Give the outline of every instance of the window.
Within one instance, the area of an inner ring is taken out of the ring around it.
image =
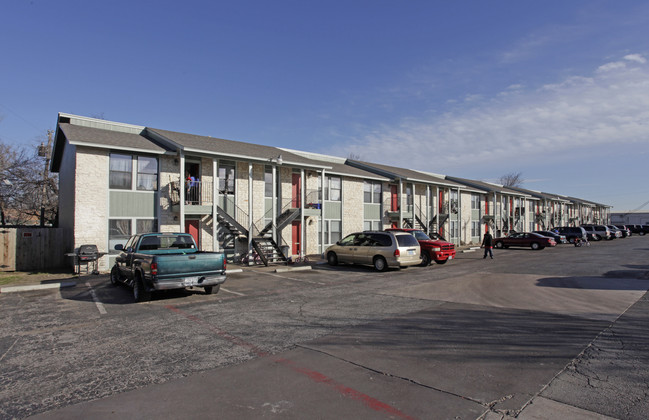
[[[364,181],[364,203],[370,203],[381,204],[381,192],[382,190],[380,182],[370,181]]]
[[[114,154],[110,154],[109,171],[109,188],[114,189],[132,189],[132,158],[130,155]]]
[[[471,236],[474,237],[479,237],[480,235],[480,222],[478,221],[472,221],[471,224]]]
[[[218,171],[219,181],[219,192],[222,194],[235,194],[235,163],[228,161],[223,161],[219,163]]]
[[[149,233],[153,233],[158,231],[157,220],[153,219],[136,219],[136,234]]]
[[[364,224],[364,230],[369,231],[378,231],[382,230],[381,227],[381,221],[365,221]]]
[[[406,205],[408,206],[412,206],[414,201],[413,200],[413,188],[409,186],[406,186],[406,192],[405,190],[406,196]]]
[[[459,225],[458,221],[451,221],[450,224],[451,236],[450,234],[451,238],[456,238],[459,236],[459,232],[458,229]]]
[[[480,209],[480,196],[475,194],[472,194],[471,197],[471,209],[478,210]]]
[[[115,249],[115,245],[119,244],[124,245],[127,241],[131,235],[131,219],[114,219],[109,221],[109,253],[114,254],[119,253]]]
[[[338,220],[325,220],[324,223],[325,234],[324,240],[326,245],[334,244],[340,240],[342,236],[341,234],[342,228],[341,230],[342,223]],[[319,229],[319,238],[321,237]]]
[[[270,166],[265,166],[264,180],[265,182],[265,191],[264,196],[268,198],[272,197],[273,191],[273,187],[272,178],[273,180],[272,167]]]
[[[139,190],[152,191],[156,191],[158,187],[158,163],[157,158],[151,157],[138,156],[137,189]]]
[[[342,186],[340,177],[331,176],[327,178],[325,185],[325,200],[334,201],[341,201],[341,192]]]

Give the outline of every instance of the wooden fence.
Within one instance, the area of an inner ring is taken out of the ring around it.
[[[64,268],[69,261],[66,261],[65,252],[70,252],[68,248],[71,241],[71,233],[59,228],[19,227],[17,228],[0,228],[0,271],[37,271],[60,268]]]

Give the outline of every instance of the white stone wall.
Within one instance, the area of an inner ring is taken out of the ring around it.
[[[460,233],[460,245],[472,244],[471,231],[472,211],[471,206],[471,202],[472,194],[468,192],[462,192],[462,189],[460,192],[460,212],[461,216],[460,225],[461,232]]]
[[[364,227],[364,212],[363,189],[364,184],[363,180],[354,178],[346,178],[342,177],[342,237],[354,232],[362,231]]]
[[[108,252],[108,199],[109,151],[102,149],[92,149],[78,146],[76,156],[76,184],[74,188],[75,203],[74,238],[74,248],[84,244],[96,244],[100,252]],[[108,271],[108,256],[103,256],[99,262],[99,270]],[[98,243],[98,238],[105,239]]]
[[[160,174],[159,181],[160,185],[159,212],[159,228],[160,232],[179,232],[181,228],[181,223],[178,218],[178,214],[173,212],[171,206],[171,200],[172,188],[171,183],[173,182],[180,188],[184,188],[183,183],[180,177],[180,165],[177,158],[173,156],[159,156],[159,170]],[[177,219],[173,220],[175,216]]]

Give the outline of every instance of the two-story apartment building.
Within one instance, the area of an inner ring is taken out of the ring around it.
[[[131,234],[155,231],[191,233],[202,250],[223,250],[231,261],[237,261],[246,253],[257,252],[266,263],[306,254],[318,254],[347,234],[362,230],[380,230],[389,227],[417,227],[429,232],[439,232],[458,245],[478,243],[487,227],[498,234],[540,225],[555,226],[568,223],[568,205],[576,201],[566,198],[554,200],[526,191],[505,188],[493,184],[338,157],[133,125],[61,113],[58,117],[50,170],[60,174],[59,226],[70,231],[71,242],[63,245],[62,253],[70,252],[83,244],[94,244],[107,255],[100,260],[99,270],[109,270],[116,254],[115,245],[124,243]],[[599,207],[591,211],[584,201],[569,217],[597,218]]]

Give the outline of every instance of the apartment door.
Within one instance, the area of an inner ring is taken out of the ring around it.
[[[399,203],[398,186],[396,185],[390,185],[390,211],[395,212],[399,211]],[[392,228],[399,228],[398,223],[394,221],[390,224]]]
[[[301,222],[299,221],[294,221],[292,224],[292,255],[299,255],[300,253],[301,226]]]
[[[391,198],[391,207],[390,211],[394,212],[399,211],[398,189],[398,185],[392,185],[390,186]]]
[[[202,249],[200,248],[199,237],[199,220],[186,220],[185,223],[185,233],[186,233],[190,234],[193,238],[197,245],[198,249]]]
[[[292,176],[292,208],[301,208],[301,178],[300,174],[293,173]]]

